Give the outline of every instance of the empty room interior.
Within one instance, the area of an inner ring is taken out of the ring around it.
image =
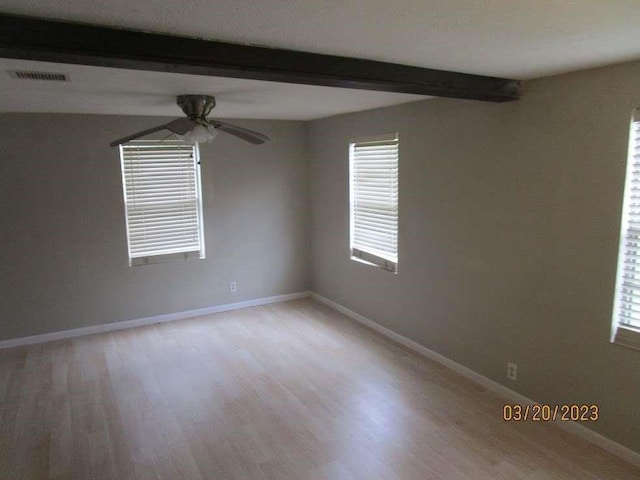
[[[636,0],[338,1],[248,1],[0,0],[0,303],[0,478],[10,480],[143,480],[366,479],[473,480],[640,479],[640,5]]]

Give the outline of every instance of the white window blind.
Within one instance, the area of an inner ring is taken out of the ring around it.
[[[640,110],[635,109],[630,132],[630,140],[621,228],[617,280],[613,318],[613,342],[640,349]]]
[[[351,254],[354,258],[374,264],[396,273],[398,258],[398,134],[357,139],[351,142],[350,149]]]
[[[189,145],[177,140],[157,141],[140,140],[121,145],[120,149],[130,265],[135,265],[166,260],[172,258],[204,257],[204,244],[202,230],[202,215],[199,167],[199,154],[197,145]]]

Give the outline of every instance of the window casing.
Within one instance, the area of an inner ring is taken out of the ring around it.
[[[120,154],[125,208],[129,261],[130,266],[161,262],[173,259],[204,258],[205,253],[204,244],[202,214],[202,203],[198,144],[190,145],[178,140],[139,140],[120,145]]]
[[[350,144],[350,253],[352,259],[375,265],[397,274],[398,254],[398,135],[394,134],[355,139]]]
[[[630,131],[624,199],[620,236],[620,242],[612,327],[612,341],[631,348],[640,349],[640,109],[636,109],[633,114]]]

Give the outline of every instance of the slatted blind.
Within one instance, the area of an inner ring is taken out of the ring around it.
[[[130,264],[134,265],[158,260],[172,256],[184,257],[195,256],[202,258],[204,254],[204,245],[202,233],[202,223],[198,149],[198,145],[190,145],[174,140],[158,141],[140,140],[120,145]]]
[[[614,341],[636,348],[640,348],[640,110],[635,110],[630,133],[630,144],[628,160],[621,231],[621,237],[618,262],[618,273],[616,293],[616,299],[614,307]]]
[[[351,215],[351,256],[372,263],[390,271],[396,272],[398,259],[398,139],[397,134],[355,139],[350,145]]]

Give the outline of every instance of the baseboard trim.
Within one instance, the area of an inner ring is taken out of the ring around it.
[[[497,393],[514,403],[525,404],[533,404],[538,403],[450,359],[412,340],[397,333],[348,308],[315,292],[311,292],[310,296],[317,301],[332,308],[350,318],[387,337],[411,350],[444,366],[483,386],[488,390]],[[555,424],[559,427],[574,434],[640,468],[640,454],[576,422],[566,422],[556,421]]]
[[[261,298],[228,304],[217,305],[209,307],[154,316],[106,324],[78,328],[19,338],[4,340],[0,341],[0,349],[4,349],[30,345],[100,333],[120,330],[155,324],[168,322],[206,315],[263,305],[304,298],[310,296],[310,291],[294,293]]]

